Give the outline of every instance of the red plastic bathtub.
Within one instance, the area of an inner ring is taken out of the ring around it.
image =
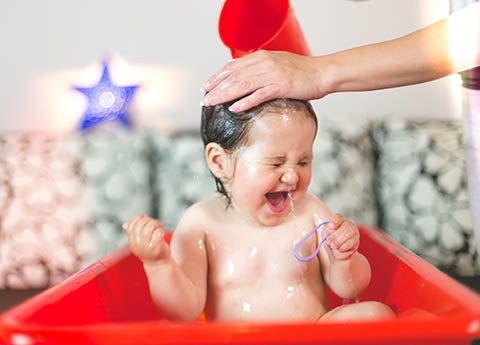
[[[367,256],[372,266],[373,276],[371,284],[362,296],[362,300],[379,300],[391,306],[399,316],[397,320],[374,322],[328,323],[319,324],[303,323],[276,324],[256,323],[212,323],[208,322],[172,323],[165,321],[152,304],[141,264],[125,246],[63,282],[30,299],[0,316],[0,343],[20,345],[39,344],[470,344],[476,339],[480,339],[480,296],[439,271],[407,250],[392,241],[376,229],[361,227],[361,252]],[[332,307],[343,302],[330,292],[329,297]]]

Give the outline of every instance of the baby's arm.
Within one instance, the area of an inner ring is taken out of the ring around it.
[[[125,225],[132,251],[142,260],[148,280],[151,295],[155,304],[167,319],[172,320],[192,321],[196,320],[204,308],[206,297],[207,258],[204,246],[198,246],[204,241],[203,232],[198,226],[194,226],[192,212],[187,211],[174,232],[170,248],[163,239],[164,230],[160,222],[146,216],[138,216]]]
[[[363,292],[370,282],[371,274],[371,268],[366,258],[357,251],[359,243],[359,232],[357,226],[349,220],[339,214],[335,214],[331,219],[323,232],[322,237],[329,233],[328,237],[319,253],[323,276],[326,282],[334,293],[342,298],[347,299],[357,298]]]

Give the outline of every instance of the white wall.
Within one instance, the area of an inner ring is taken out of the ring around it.
[[[70,130],[76,125],[85,104],[83,96],[71,90],[72,85],[87,86],[95,83],[99,77],[101,58],[112,56],[112,79],[119,84],[140,83],[143,87],[138,91],[133,110],[136,123],[166,128],[183,126],[197,128],[199,121],[201,93],[199,89],[208,76],[230,59],[229,53],[218,38],[217,24],[223,0],[132,1],[98,0],[71,1],[65,0],[50,0],[38,1],[18,0],[4,3],[0,16],[0,37],[1,41],[0,68],[1,87],[0,98],[0,130]],[[325,54],[359,45],[390,39],[406,34],[441,18],[448,14],[448,0],[373,0],[356,2],[344,0],[290,0],[313,54]],[[336,118],[390,115],[395,116],[456,118],[461,114],[458,87],[451,88],[458,81],[456,75],[426,84],[368,93],[347,93],[331,95],[314,103],[319,115]]]

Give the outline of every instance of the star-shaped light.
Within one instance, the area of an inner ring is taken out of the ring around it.
[[[108,67],[108,63],[103,62],[103,71],[99,82],[95,86],[87,88],[83,87],[74,87],[74,89],[84,94],[87,98],[87,106],[78,128],[83,131],[90,129],[92,127],[105,122],[118,121],[123,125],[127,127],[131,125],[130,121],[127,115],[128,106],[135,91],[139,85],[123,86],[118,86],[113,84],[110,78]]]

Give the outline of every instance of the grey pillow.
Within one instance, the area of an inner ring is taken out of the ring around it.
[[[309,191],[317,196],[335,213],[339,212],[356,223],[376,226],[378,217],[377,212],[376,197],[374,191],[374,179],[372,149],[369,134],[369,127],[365,122],[349,123],[326,124],[325,121],[320,121],[318,130],[313,149],[314,155],[312,178]]]
[[[404,120],[383,120],[375,123],[372,130],[373,143],[377,158],[376,166],[378,195],[381,212],[381,226],[391,237],[423,258],[444,271],[461,276],[472,276],[480,274],[480,266],[474,240],[472,221],[469,206],[465,155],[462,143],[462,130],[460,122],[450,121],[434,121],[416,122]]]
[[[152,132],[152,137],[151,141],[156,159],[156,191],[158,202],[158,216],[166,228],[173,230],[183,214],[189,206],[216,191],[214,180],[208,169],[205,159],[203,144],[199,133],[195,132],[183,132],[170,136],[159,133]]]
[[[138,130],[134,131],[126,129],[103,127],[102,128],[79,136],[78,140],[81,142],[81,152],[80,171],[84,181],[85,195],[84,201],[87,214],[86,225],[92,233],[95,250],[91,259],[99,259],[127,242],[127,238],[121,227],[122,223],[131,219],[136,215],[144,213],[153,215],[152,198],[153,181],[151,181],[152,163],[151,151],[146,130]]]

